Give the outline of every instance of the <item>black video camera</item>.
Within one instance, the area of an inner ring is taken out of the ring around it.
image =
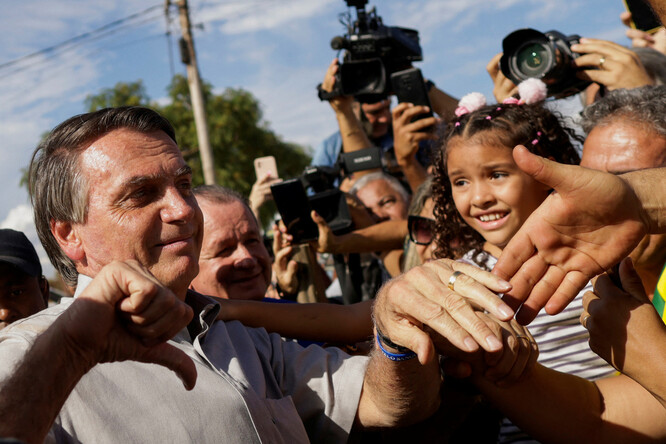
[[[502,43],[503,55],[500,61],[500,66],[502,73],[516,84],[530,78],[537,78],[541,80],[547,85],[548,95],[557,98],[566,97],[577,93],[585,89],[592,82],[580,79],[575,75],[576,69],[572,62],[579,55],[571,50],[571,45],[578,43],[581,38],[577,35],[566,36],[556,31],[550,31],[543,33],[530,28],[525,28],[513,32],[505,37]]]
[[[301,177],[291,179],[272,185],[271,190],[275,202],[283,222],[287,228],[288,233],[292,235],[294,244],[318,239],[318,227],[311,218],[310,213],[314,209],[327,223],[335,235],[345,234],[353,229],[352,221],[344,194],[336,186],[336,182],[343,176],[358,171],[382,168],[380,148],[373,147],[349,153],[341,154],[339,163],[333,167],[313,166],[307,167]]]
[[[422,51],[419,41],[418,31],[406,28],[385,26],[374,8],[366,13],[365,6],[368,0],[346,0],[348,7],[356,7],[357,20],[352,22],[349,13],[340,20],[347,24],[347,34],[334,37],[331,42],[331,47],[336,50],[346,50],[337,76],[335,89],[328,98],[343,95],[354,96],[360,103],[373,103],[383,100],[392,93],[391,74],[411,67],[411,62],[423,60]],[[320,89],[320,98],[327,99],[326,95]]]

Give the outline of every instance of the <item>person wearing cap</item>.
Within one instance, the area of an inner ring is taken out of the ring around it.
[[[18,320],[29,316],[46,308],[48,304],[49,292],[49,283],[42,274],[42,270],[38,256],[32,244],[22,232],[9,229],[0,229],[0,330]]]

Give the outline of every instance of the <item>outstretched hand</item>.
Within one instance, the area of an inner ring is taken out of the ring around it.
[[[517,146],[513,153],[515,161],[522,170],[538,181],[552,187],[554,191],[526,221],[504,249],[492,273],[512,282],[513,289],[504,296],[504,301],[516,310],[520,307],[517,318],[523,325],[531,322],[544,305],[548,314],[558,314],[576,295],[592,277],[602,273],[628,255],[646,233],[648,225],[640,201],[630,186],[622,179],[614,175],[577,166],[559,164],[532,154],[525,147]]]
[[[60,325],[62,336],[67,344],[86,360],[91,367],[97,363],[131,360],[162,365],[175,372],[189,391],[194,387],[196,380],[196,369],[193,362],[184,352],[166,343],[189,323],[193,315],[191,308],[165,287],[147,270],[136,261],[110,263],[102,269],[83,292],[71,305],[56,322]]]
[[[408,272],[388,282],[378,293],[374,307],[373,317],[378,328],[395,343],[417,352],[420,363],[425,364],[435,356],[435,344],[442,344],[439,335],[456,348],[465,352],[475,352],[481,348],[492,353],[498,353],[502,348],[501,340],[478,314],[478,308],[484,309],[502,320],[510,320],[513,314],[509,307],[499,298],[495,292],[507,291],[510,286],[495,276],[474,266],[447,259],[441,259],[413,268]],[[463,273],[454,282],[452,291],[447,284],[454,271]],[[446,353],[447,349],[438,351]]]

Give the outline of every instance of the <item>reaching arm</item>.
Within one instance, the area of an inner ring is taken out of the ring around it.
[[[504,249],[493,271],[497,275],[512,282],[513,290],[504,298],[515,310],[523,303],[517,318],[522,323],[529,323],[544,306],[549,314],[558,313],[568,304],[590,279],[613,266],[629,253],[648,232],[658,233],[666,230],[666,189],[656,185],[664,182],[666,168],[637,171],[620,176],[571,165],[558,164],[530,153],[522,145],[514,148],[514,158],[521,169],[539,181],[556,190],[530,216]]]
[[[225,321],[238,320],[249,327],[264,327],[267,331],[277,333],[285,337],[316,341],[346,344],[352,344],[366,340],[372,336],[371,308],[372,300],[350,305],[342,305],[321,303],[301,304],[278,304],[255,301],[249,301],[218,299],[222,307],[217,319]]]
[[[631,259],[625,259],[620,265],[620,275],[623,289],[616,287],[607,275],[603,275],[596,279],[593,292],[586,292],[583,301],[585,309],[580,320],[590,333],[590,345],[591,349],[621,372],[636,381],[644,387],[666,408],[666,383],[663,376],[666,365],[666,326],[645,293],[642,283],[632,264]]]
[[[482,378],[475,378],[475,382],[483,394],[520,428],[541,442],[556,443],[584,442],[589,443],[630,442],[662,442],[666,437],[666,411],[644,388],[623,374],[593,382],[571,375],[561,373],[538,365],[527,377],[508,387],[502,387]]]

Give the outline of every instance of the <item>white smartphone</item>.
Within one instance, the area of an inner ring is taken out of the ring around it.
[[[255,172],[257,180],[258,180],[264,177],[268,174],[274,179],[279,177],[278,175],[276,163],[274,156],[266,156],[264,157],[255,158],[254,161]]]

